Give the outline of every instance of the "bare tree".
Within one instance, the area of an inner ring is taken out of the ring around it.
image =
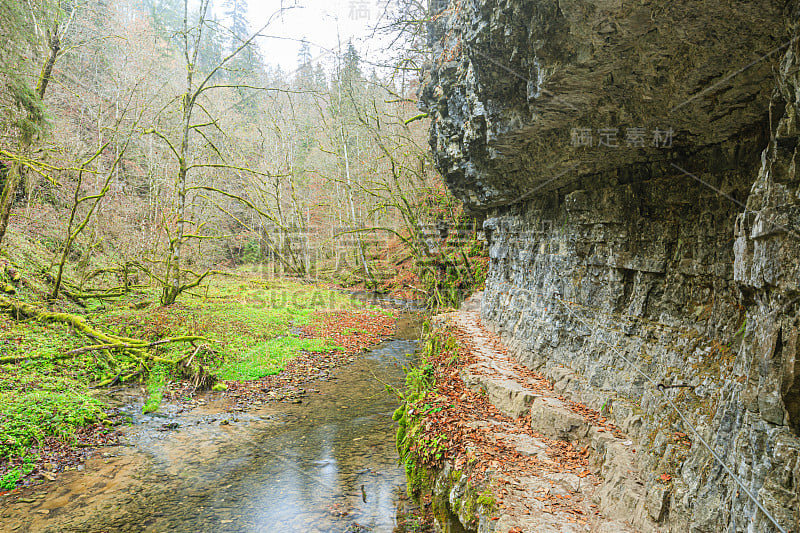
[[[211,237],[189,229],[188,212],[190,205],[189,195],[194,190],[190,178],[193,173],[205,168],[235,168],[236,166],[223,163],[194,163],[199,151],[194,138],[199,135],[218,156],[222,154],[205,133],[206,128],[219,128],[218,121],[201,102],[201,98],[211,90],[242,87],[247,85],[218,83],[213,82],[215,76],[248,47],[266,28],[270,22],[246,39],[206,72],[199,71],[200,54],[212,29],[210,23],[210,0],[201,0],[195,13],[191,13],[189,0],[184,0],[183,26],[180,35],[180,46],[186,72],[184,92],[172,101],[179,107],[179,128],[175,136],[154,127],[144,132],[155,135],[167,144],[177,163],[177,173],[174,186],[175,195],[174,228],[171,228],[164,266],[161,301],[162,305],[171,305],[182,292],[198,286],[211,273],[208,268],[202,273],[183,267],[182,262],[183,249],[187,241]],[[196,114],[202,114],[206,117],[196,122]],[[243,166],[238,170],[247,171]]]

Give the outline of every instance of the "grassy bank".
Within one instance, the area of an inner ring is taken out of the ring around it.
[[[344,341],[322,328],[316,334],[313,327],[328,310],[386,315],[383,311],[365,310],[364,305],[338,292],[295,281],[264,279],[252,273],[238,272],[215,276],[208,285],[168,307],[159,307],[157,289],[138,289],[120,298],[103,303],[89,302],[84,310],[66,300],[50,304],[51,309],[78,313],[92,327],[104,332],[155,342],[168,337],[199,336],[209,340],[201,343],[176,343],[154,346],[148,350],[160,359],[191,361],[194,375],[200,369],[206,385],[217,384],[217,390],[224,390],[231,381],[253,380],[277,374],[294,358],[302,354],[345,351]],[[65,325],[16,320],[9,315],[0,315],[0,358],[15,360],[0,365],[0,490],[12,488],[47,457],[51,448],[77,443],[86,427],[93,426],[98,439],[112,430],[100,392],[91,386],[118,378],[121,373],[120,362],[101,349],[73,356],[67,353],[91,343]],[[154,363],[130,380],[144,390],[144,411],[157,410],[166,386],[177,381],[193,379],[181,365]],[[23,287],[15,297],[31,297],[37,291]],[[195,388],[190,384],[183,389],[190,392]],[[358,334],[357,326],[348,333]]]

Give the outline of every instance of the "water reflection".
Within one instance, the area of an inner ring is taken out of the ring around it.
[[[255,527],[265,531],[343,531],[355,525],[374,531],[391,531],[395,524],[398,488],[402,489],[404,482],[403,471],[397,467],[393,443],[394,425],[389,417],[395,404],[369,371],[383,374],[380,379],[397,383],[399,367],[407,361],[397,358],[400,354],[414,349],[414,343],[395,341],[382,346],[364,359],[363,367],[349,369],[336,388],[336,394],[329,395],[315,409],[317,413],[287,432],[298,432],[289,438],[285,427],[277,441],[267,438],[263,445],[280,445],[280,461],[264,461],[258,493],[242,506],[254,509]]]

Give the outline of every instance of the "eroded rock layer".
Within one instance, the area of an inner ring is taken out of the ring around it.
[[[773,531],[778,530],[711,455],[667,401],[672,401],[786,531],[800,531],[800,363],[798,359],[798,321],[800,317],[800,178],[796,170],[800,121],[799,5],[780,1],[621,2],[616,0],[453,2],[435,5],[430,37],[438,58],[427,72],[422,102],[432,117],[431,146],[450,187],[484,222],[491,260],[481,317],[513,347],[519,360],[558,379],[565,366],[578,374],[560,385],[593,407],[610,406],[619,424],[649,448],[639,459],[648,473],[647,504],[651,519],[673,531]]]

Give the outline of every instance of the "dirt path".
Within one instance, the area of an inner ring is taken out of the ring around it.
[[[638,486],[633,461],[636,446],[621,431],[598,412],[559,395],[547,379],[516,362],[497,336],[483,327],[477,312],[463,310],[435,318],[436,326],[458,340],[458,364],[452,364],[453,355],[448,353],[435,362],[437,390],[442,408],[424,422],[431,435],[446,433],[450,442],[450,454],[447,459],[452,469],[465,472],[466,481],[489,487],[496,501],[494,516],[480,518],[478,531],[527,532],[580,532],[584,531],[623,532],[638,531],[624,519],[637,515],[636,503],[639,499],[625,497],[631,483]],[[602,474],[607,471],[612,478],[604,480]]]

